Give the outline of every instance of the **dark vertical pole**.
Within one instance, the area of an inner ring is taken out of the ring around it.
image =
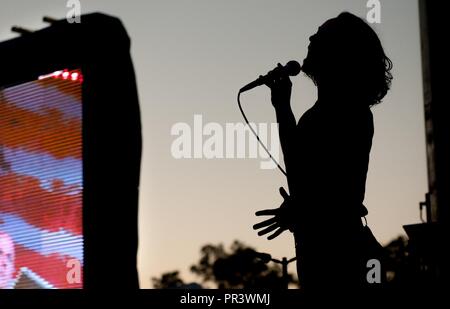
[[[448,109],[448,82],[445,77],[448,73],[448,58],[449,50],[445,34],[448,27],[446,23],[448,11],[443,9],[440,2],[426,0],[419,0],[420,25],[422,60],[426,140],[428,167],[429,193],[429,202],[431,209],[427,213],[428,223],[437,223],[438,227],[437,232],[431,239],[437,244],[437,252],[438,278],[445,280],[449,274],[448,261],[448,252],[450,216],[450,125]]]
[[[288,262],[286,257],[283,257],[282,260],[282,270],[284,286],[285,289],[288,289],[288,285],[289,281],[288,276],[288,269],[287,271]]]

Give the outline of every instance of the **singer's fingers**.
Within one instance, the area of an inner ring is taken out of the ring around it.
[[[254,225],[253,224],[253,229],[256,230],[261,228],[272,224],[278,221],[278,219],[277,217],[273,217],[275,218],[268,219],[259,223],[258,223]]]
[[[284,86],[291,86],[292,84],[292,83],[288,75],[286,74],[281,74],[279,77],[278,81]]]
[[[278,75],[278,80],[280,81],[284,81],[287,77],[288,79],[288,75],[284,73],[282,73]],[[277,68],[281,73],[283,69],[284,68],[282,64],[281,66],[281,63],[279,63],[277,64]]]
[[[262,216],[273,215],[277,215],[279,213],[279,209],[277,208],[275,209],[269,209],[258,211],[254,214],[257,216]]]
[[[281,226],[277,223],[274,224],[262,230],[257,233],[259,237],[260,236],[261,236],[271,232],[274,230],[275,230]]]
[[[286,230],[284,229],[280,228],[277,230],[271,235],[266,238],[269,240],[271,240],[277,237]]]
[[[266,76],[264,76],[260,75],[259,78],[263,80],[264,84],[265,85],[271,89],[272,89],[273,85],[273,80],[269,78]]]
[[[271,89],[273,89],[275,87],[275,83],[271,80],[270,82],[266,82],[266,85]]]
[[[280,186],[279,191],[281,195],[285,200],[289,198],[289,195],[288,194],[282,186],[281,188]]]

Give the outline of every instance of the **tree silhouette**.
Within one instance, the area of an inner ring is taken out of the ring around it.
[[[399,236],[398,238],[394,239],[387,244],[384,248],[386,250],[387,256],[385,268],[386,267],[388,284],[392,287],[403,287],[412,283],[414,280],[415,275],[411,264],[410,251],[408,239],[404,236]]]
[[[152,277],[153,288],[157,289],[173,289],[180,288],[185,285],[184,284],[183,280],[179,277],[179,271],[172,271],[174,272],[170,272],[162,274],[161,278]]]
[[[204,283],[209,283],[214,285],[218,288],[259,288],[282,289],[284,285],[282,275],[282,271],[279,265],[271,262],[264,261],[261,254],[237,240],[233,242],[228,251],[224,248],[223,244],[207,244],[200,248],[201,256],[199,261],[190,268],[191,272],[199,276]],[[387,283],[390,288],[400,288],[409,286],[417,281],[417,271],[412,263],[409,240],[404,236],[400,236],[384,246],[385,254],[384,268],[387,273]],[[186,289],[199,288],[203,287],[195,282],[187,284],[179,277],[179,270],[162,274],[160,278],[152,277],[153,287],[157,289],[171,289],[182,288]],[[288,274],[288,283],[298,285],[292,274]]]
[[[201,248],[201,257],[198,263],[191,267],[191,271],[202,278],[203,282],[208,282],[215,283],[218,288],[260,288],[281,289],[284,285],[281,268],[276,264],[271,263],[267,264],[258,257],[258,253],[253,248],[249,247],[238,241],[234,241],[230,248],[230,252],[226,251],[222,244],[217,245],[207,244]],[[287,280],[291,283],[297,283],[289,273]]]

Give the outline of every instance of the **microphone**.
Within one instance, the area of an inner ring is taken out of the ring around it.
[[[289,61],[285,66],[279,67],[276,68],[264,76],[261,76],[257,79],[252,82],[241,88],[239,92],[241,93],[252,89],[258,86],[265,84],[267,80],[281,75],[295,76],[299,74],[301,70],[301,68],[300,64],[296,61]]]

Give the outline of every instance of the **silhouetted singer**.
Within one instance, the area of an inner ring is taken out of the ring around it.
[[[274,216],[255,225],[254,229],[261,229],[257,235],[264,235],[273,232],[268,238],[273,239],[288,229],[294,234],[297,258],[297,269],[301,286],[306,290],[357,288],[368,284],[366,278],[369,240],[368,235],[376,242],[369,230],[365,228],[361,218],[368,214],[363,204],[367,171],[374,130],[373,118],[370,108],[382,100],[390,88],[392,63],[385,54],[377,34],[364,20],[350,13],[345,12],[321,25],[316,34],[311,36],[307,57],[303,60],[302,71],[313,80],[318,89],[318,101],[304,113],[297,124],[290,105],[292,83],[287,75],[280,75],[265,84],[271,89],[271,100],[276,112],[290,195],[280,188],[284,201],[280,208],[258,211],[256,216]]]

